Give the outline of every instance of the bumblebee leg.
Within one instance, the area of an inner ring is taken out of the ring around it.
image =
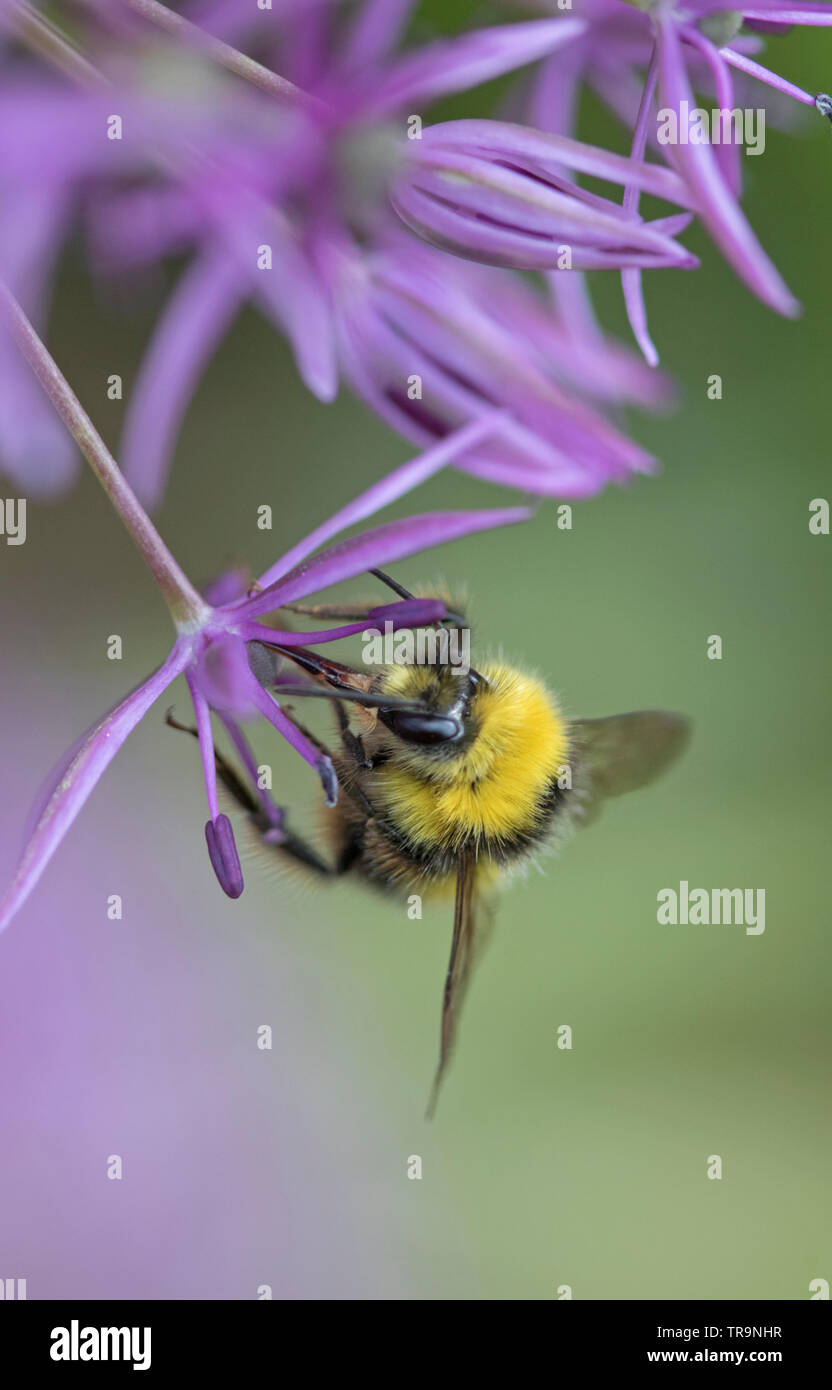
[[[366,768],[373,766],[367,759],[359,737],[353,734],[349,729],[346,716],[338,701],[331,701],[336,706],[343,746],[357,766]],[[342,782],[341,786],[344,791],[361,809],[368,818],[378,819],[375,809],[363,790],[355,783]],[[290,706],[285,706],[284,711],[296,726],[324,756],[332,759],[332,755],[326,745],[295,718]],[[348,733],[353,743],[348,742],[344,734]]]
[[[214,744],[214,757],[218,777],[237,804],[251,816],[260,817],[264,815],[263,808],[246,785],[233,766],[217,749]],[[172,711],[168,710],[166,714],[166,722],[169,727],[179,731],[188,733],[198,740],[198,732],[195,727],[183,724],[174,717]]]
[[[247,813],[259,832],[265,847],[279,850],[297,862],[323,876],[333,876],[342,872],[341,861],[334,867],[329,864],[310,846],[302,839],[286,828],[284,813],[280,811],[280,823],[276,824],[270,818],[261,802],[256,798],[230,762],[214,747],[214,756],[218,777],[235,802]],[[188,733],[198,739],[197,728],[180,723],[169,710],[166,715],[166,722],[171,728]],[[351,859],[343,868],[350,867]]]
[[[338,725],[342,746],[344,750],[357,767],[370,771],[374,765],[373,760],[368,757],[360,735],[356,735],[350,727],[348,717],[342,703],[338,700],[331,701]]]

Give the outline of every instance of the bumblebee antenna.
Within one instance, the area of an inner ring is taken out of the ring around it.
[[[369,572],[377,578],[394,592],[401,598],[405,600],[412,600],[415,596],[382,570],[378,569],[371,569]]]
[[[427,708],[424,704],[358,690],[349,690],[342,688],[327,688],[300,685],[294,686],[280,684],[273,687],[278,699],[286,695],[293,697],[307,697],[329,699],[338,699],[370,708],[378,708],[386,710],[396,710],[417,714],[424,714]]]
[[[404,600],[412,600],[417,597],[380,569],[372,569],[368,572],[378,579]],[[464,622],[463,617],[455,612],[447,610],[443,618],[438,620],[440,623],[449,622],[458,627],[462,626]]]

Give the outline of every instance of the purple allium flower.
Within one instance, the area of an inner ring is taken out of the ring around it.
[[[200,375],[245,299],[252,298],[290,340],[301,377],[318,399],[331,401],[342,373],[373,406],[402,393],[413,371],[401,357],[401,379],[395,383],[378,341],[352,361],[348,346],[356,296],[343,277],[329,273],[343,246],[368,285],[380,257],[418,295],[420,246],[404,233],[388,198],[389,183],[403,159],[439,142],[435,127],[423,142],[406,140],[405,121],[412,108],[537,60],[583,34],[582,21],[557,19],[505,25],[435,42],[398,57],[394,50],[411,5],[371,0],[358,7],[347,29],[342,5],[287,3],[268,15],[247,3],[206,3],[189,10],[205,31],[148,0],[127,0],[119,7],[86,7],[108,23],[116,12],[132,21],[113,46],[88,33],[88,55],[113,81],[109,92],[40,77],[8,158],[67,189],[53,238],[57,249],[79,207],[83,209],[96,272],[118,276],[124,287],[172,254],[193,253],[156,327],[139,374],[129,392],[121,452],[126,474],[147,505],[160,499],[178,430]],[[528,394],[492,372],[491,393],[458,391],[453,405],[426,401],[418,432],[411,419],[404,433],[426,442],[477,416],[484,403],[502,405],[516,420],[515,440],[492,441],[481,471],[499,481],[546,494],[586,495],[650,460],[580,402],[552,398],[531,421]],[[595,263],[620,265],[620,237],[636,246],[626,264],[693,264],[672,238],[680,223],[643,225],[608,201],[571,188],[561,197],[570,233],[587,226]],[[511,361],[529,358],[521,328],[529,298],[525,285],[509,277],[499,296],[505,307],[497,335]],[[258,66],[226,44],[252,39],[265,44],[283,79]],[[577,332],[564,317],[554,331],[574,336],[574,360],[598,355],[598,338]],[[684,185],[667,170],[632,167],[633,176],[678,193]],[[101,133],[115,92],[124,127],[121,141],[109,142]],[[627,161],[588,150],[585,161],[602,158],[620,180]],[[150,20],[167,30],[162,50],[147,46]],[[465,339],[471,326],[464,318],[447,330]],[[64,151],[65,131],[72,131],[71,150]],[[647,404],[665,389],[641,395]],[[45,293],[49,268],[40,268]],[[477,332],[489,328],[481,312]],[[569,145],[580,164],[580,145]]]
[[[591,403],[633,402],[656,409],[669,402],[670,385],[624,350],[614,348],[600,335],[585,334],[579,339],[563,327],[553,309],[533,289],[501,271],[450,259],[429,247],[407,244],[402,233],[394,233],[387,245],[370,256],[347,243],[329,250],[324,270],[332,290],[343,370],[356,390],[389,424],[418,444],[430,444],[497,404],[506,409],[508,419],[498,435],[455,459],[457,467],[493,482],[519,486],[533,493],[574,499],[595,494],[609,481],[654,467],[651,457],[611,425]]]
[[[0,929],[5,926],[32,890],[51,857],[106,768],[134,728],[179,675],[185,676],[193,706],[209,809],[206,838],[210,860],[223,890],[233,898],[242,893],[243,881],[230,821],[219,809],[211,714],[216,711],[248,769],[255,765],[240,726],[243,720],[264,717],[319,775],[329,805],[337,798],[337,778],[330,759],[281,707],[279,678],[256,656],[264,650],[290,654],[296,648],[329,643],[376,626],[380,620],[407,627],[434,623],[444,616],[444,604],[428,599],[381,605],[367,619],[315,632],[289,631],[264,624],[261,619],[321,589],[461,536],[527,519],[527,508],[429,513],[384,524],[330,544],[340,534],[396,500],[503,424],[495,411],[402,466],[347,504],[274,563],[247,595],[239,598],[227,580],[203,598],[189,583],[129,488],[91,423],[15,301],[2,290],[0,306],[16,340],[64,421],[69,425],[158,582],[176,624],[176,641],[161,667],[86,731],[53,771],[30,814],[24,850],[15,878],[0,908]],[[277,843],[282,832],[282,812],[264,795],[263,814]]]
[[[395,208],[407,225],[436,246],[472,260],[516,269],[573,270],[668,266],[694,268],[698,260],[672,240],[672,233],[688,226],[689,217],[643,223],[616,203],[578,187],[563,171],[572,169],[690,207],[692,201],[683,181],[660,166],[632,160],[557,134],[547,135],[526,127],[488,120],[456,120],[427,128],[395,176],[390,193]]]
[[[760,0],[759,4],[728,9],[716,0],[582,0],[581,13],[587,22],[586,32],[545,60],[535,85],[528,115],[544,129],[567,134],[573,130],[578,90],[586,82],[616,115],[635,130],[632,155],[640,160],[648,147],[666,157],[687,184],[691,203],[714,241],[739,276],[766,305],[787,316],[797,315],[800,307],[756,237],[740,208],[741,168],[738,144],[658,143],[654,104],[678,114],[696,107],[693,90],[712,92],[720,111],[730,111],[736,106],[735,79],[742,84],[742,101],[748,104],[759,79],[780,95],[824,111],[824,98],[813,96],[761,65],[755,56],[763,46],[758,34],[776,35],[792,25],[832,25],[830,4],[800,4],[793,0]],[[658,360],[647,331],[639,269],[629,268],[621,273],[628,313],[637,338],[649,362]],[[638,191],[633,185],[624,199],[630,214],[637,215]]]

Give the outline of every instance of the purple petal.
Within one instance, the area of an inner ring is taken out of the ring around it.
[[[685,39],[705,58],[713,78],[717,105],[720,111],[732,111],[735,105],[733,80],[730,68],[721,55],[719,49],[703,34],[693,26],[685,26]],[[742,186],[740,157],[741,151],[739,142],[729,142],[714,147],[715,157],[730,191],[738,198]]]
[[[641,270],[625,269],[622,273],[622,287],[628,318],[636,340],[649,366],[656,367],[659,362],[659,356],[648,330],[642,282],[642,274]]]
[[[531,63],[581,35],[587,27],[582,20],[570,19],[534,20],[478,30],[456,38],[434,42],[400,60],[368,101],[362,114],[377,116],[411,103],[428,102],[457,91],[466,91],[493,78]]]
[[[391,379],[405,379],[410,371],[421,374],[431,410],[454,419],[481,410],[488,401],[504,402],[509,414],[497,432],[494,448],[503,448],[506,438],[516,438],[518,423],[529,425],[545,443],[539,460],[549,470],[578,465],[628,469],[646,463],[646,456],[571,390],[566,390],[556,381],[557,358],[551,358],[551,334],[536,352],[536,326],[530,314],[517,310],[524,302],[524,287],[498,273],[466,267],[461,271],[429,252],[414,259],[412,251],[406,264],[391,263],[377,272],[378,319],[369,331],[369,347]],[[487,440],[456,462],[459,468],[494,452]],[[560,358],[569,357],[570,343],[561,344]],[[525,300],[536,303],[528,291]]]
[[[78,450],[5,328],[0,326],[0,468],[28,497],[47,498],[67,488],[79,474]],[[9,189],[3,188],[9,202],[0,225],[0,274],[35,324],[41,324],[46,317],[51,280],[68,217],[67,201],[63,189],[27,186],[15,188],[12,206]]]
[[[0,930],[4,929],[33,889],[48,863],[105,770],[132,731],[159,697],[186,667],[189,660],[189,646],[177,643],[164,663],[153,675],[99,720],[75,747],[69,760],[65,756],[58,765],[45,792],[41,796],[39,813],[23,852],[14,880],[0,907]]]
[[[249,686],[250,669],[244,643],[238,638],[228,633],[222,633],[206,642],[189,675],[191,680],[212,709],[244,718],[251,713]]]
[[[390,187],[391,204],[406,225],[427,241],[460,256],[493,265],[519,269],[557,269],[565,245],[571,249],[571,268],[592,268],[601,256],[616,267],[633,264],[691,265],[690,253],[647,223],[625,218],[620,205],[565,182],[562,189],[547,183],[537,174],[507,168],[486,157],[447,150],[433,151],[429,148],[418,160],[410,160]]]
[[[484,409],[480,417],[444,439],[437,445],[405,463],[361,494],[314,530],[270,567],[260,579],[260,586],[264,588],[291,569],[318,547],[342,531],[374,514],[403,496],[493,432],[505,418],[501,411]]]
[[[408,22],[417,0],[363,0],[341,52],[340,65],[345,71],[367,67],[383,59],[395,46]]]
[[[259,786],[260,770],[242,731],[235,720],[220,712],[220,718],[251,780],[251,790],[256,793],[269,825],[268,840],[269,844],[279,844],[285,840],[284,824],[285,814],[272,798],[268,790]]]
[[[785,25],[802,25],[807,26],[832,25],[832,10],[828,3],[795,4],[794,6],[780,3],[780,0],[772,0],[771,5],[757,4],[747,9],[743,5],[742,10],[744,18]]]
[[[805,90],[730,47],[726,46],[719,51],[725,61],[745,74],[761,81],[777,91],[806,105],[811,106],[815,104],[815,95]]]
[[[710,145],[670,144],[665,152],[687,181],[698,206],[699,215],[719,248],[740,277],[765,304],[788,317],[796,316],[800,308],[774,265],[763,250],[725,182]],[[680,111],[681,101],[687,101],[691,110],[695,105],[682,54],[681,43],[674,19],[658,12],[655,18],[659,42],[659,83],[661,105]]]
[[[337,803],[338,785],[337,778],[331,759],[299,729],[283,711],[269,692],[262,688],[252,676],[253,683],[252,698],[263,715],[318,774],[324,789],[326,804],[331,807]]]
[[[526,520],[533,514],[527,507],[493,510],[429,513],[399,520],[352,537],[306,561],[245,603],[240,611],[248,617],[260,615],[343,580],[407,557],[424,549],[449,542],[469,534]]]
[[[235,567],[221,573],[203,587],[203,596],[208,604],[213,607],[223,607],[243,598],[250,587],[250,572],[242,567]]]
[[[391,621],[396,629],[429,625],[440,620],[445,616],[447,609],[446,604],[437,600],[414,597],[415,598],[378,606],[370,610],[369,617],[376,622]]]
[[[278,321],[290,340],[300,374],[310,391],[321,400],[329,402],[337,395],[337,372],[331,315],[323,285],[303,246],[287,220],[280,211],[235,181],[226,186],[201,186],[199,195],[255,296],[269,315]],[[261,245],[271,248],[271,268],[258,268],[258,256]]]
[[[534,388],[513,376],[508,365],[521,357],[514,346],[514,358],[503,356],[503,385],[489,386],[488,362],[480,365],[470,386],[460,385],[453,372],[454,355],[446,375],[442,359],[422,354],[411,338],[399,338],[390,330],[383,341],[388,353],[375,365],[376,377],[361,359],[366,352],[371,369],[379,346],[378,340],[366,348],[354,344],[348,358],[348,372],[357,390],[386,421],[409,437],[424,443],[458,425],[459,420],[481,411],[485,400],[500,392],[521,418],[509,418],[501,428],[498,443],[483,442],[477,449],[468,451],[457,460],[456,468],[480,477],[544,495],[556,495],[562,486],[564,496],[574,495],[574,489],[598,491],[609,477],[596,467],[610,451],[597,436],[591,449],[591,435],[601,433],[611,444],[614,431],[595,416],[596,429],[582,428],[582,459],[574,462],[559,445],[566,436],[571,444],[579,443],[568,414],[549,397],[561,394],[543,377],[534,400]],[[418,413],[413,403],[390,395],[384,384],[402,367],[420,372],[430,384],[431,411]],[[534,429],[523,427],[522,420],[528,406],[536,418]],[[493,346],[499,350],[503,336],[492,324]],[[617,453],[620,463],[623,444],[620,435]],[[480,396],[472,387],[479,385]]]
[[[430,125],[423,131],[423,143],[469,153],[473,151],[516,161],[531,168],[537,166],[541,172],[557,171],[561,166],[624,186],[631,185],[681,207],[694,207],[684,180],[672,171],[661,166],[631,159],[568,137],[540,132],[521,125],[491,120],[464,119]]]
[[[657,367],[659,360],[658,353],[649,334],[641,271],[629,268],[622,271],[622,287],[628,318],[636,340],[649,367]],[[639,108],[631,149],[631,157],[640,159],[644,157],[657,84],[658,56],[654,46]],[[638,214],[640,195],[636,188],[630,185],[624,191],[622,206],[624,211],[635,218]]]
[[[389,620],[395,630],[430,624],[442,619],[446,612],[446,605],[438,600],[413,599],[381,606],[370,610],[368,618],[334,628],[312,631],[276,629],[247,618],[237,619],[236,630],[245,641],[279,645],[289,647],[333,642],[374,629],[380,621]]]
[[[202,762],[204,780],[211,819],[215,821],[219,813],[217,783],[216,762],[208,703],[199,686],[195,669],[191,668],[185,673],[196,717],[198,740]]]
[[[243,288],[239,269],[227,254],[211,249],[203,253],[184,273],[155,328],[129,400],[122,440],[122,464],[126,476],[144,505],[151,510],[161,503],[179,430],[200,376],[230,324],[240,304]]]
[[[575,467],[562,466],[555,470],[539,468],[530,457],[517,456],[504,458],[493,456],[489,457],[480,456],[475,461],[461,465],[463,470],[487,482],[522,490],[538,496],[572,500],[578,500],[595,495],[601,490],[606,480],[591,472]]]

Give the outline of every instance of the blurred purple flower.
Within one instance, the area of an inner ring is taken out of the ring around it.
[[[257,769],[240,726],[242,720],[264,717],[319,775],[329,805],[337,798],[337,779],[331,761],[280,706],[280,683],[255,675],[250,654],[264,648],[283,650],[337,641],[388,620],[407,628],[441,620],[445,605],[435,600],[413,600],[381,605],[366,620],[315,632],[286,631],[266,625],[259,619],[328,586],[468,534],[524,520],[530,515],[528,509],[434,512],[394,521],[328,545],[335,537],[401,497],[452,460],[456,452],[476,445],[501,424],[502,416],[492,413],[402,466],[342,508],[276,562],[245,597],[236,597],[234,581],[218,585],[201,600],[181,576],[176,640],[163,665],[87,731],[53,771],[30,812],[23,853],[14,881],[0,908],[0,929],[7,925],[32,889],[106,768],[137,724],[180,674],[186,678],[194,711],[209,809],[206,837],[211,862],[222,889],[232,898],[242,893],[243,879],[230,822],[219,810],[211,712],[216,711],[248,770]],[[143,532],[145,554],[169,554],[128,492],[128,525]],[[281,843],[282,811],[263,793],[261,806],[274,842]]]
[[[81,215],[96,270],[128,283],[175,254],[191,257],[156,325],[128,401],[121,453],[127,475],[148,506],[161,500],[178,429],[202,373],[243,303],[253,300],[288,337],[301,378],[319,400],[332,401],[342,374],[389,420],[431,439],[476,415],[481,393],[460,382],[450,409],[450,360],[442,358],[443,402],[390,410],[412,374],[400,349],[398,383],[382,346],[388,331],[372,306],[356,322],[356,283],[375,284],[379,256],[420,299],[414,242],[393,234],[400,221],[444,250],[490,264],[543,270],[559,308],[555,331],[571,339],[575,361],[592,355],[599,342],[580,281],[583,268],[620,268],[629,318],[648,363],[658,360],[647,329],[641,282],[643,269],[697,264],[675,239],[695,213],[741,277],[766,304],[788,315],[799,308],[739,208],[740,164],[736,145],[657,145],[652,118],[654,99],[677,110],[697,86],[712,89],[721,107],[733,102],[734,84],[761,80],[809,105],[816,99],[758,64],[759,35],[736,33],[740,20],[774,34],[791,24],[832,23],[829,6],[764,0],[727,20],[716,0],[633,4],[618,0],[582,0],[581,13],[487,28],[398,53],[414,5],[407,0],[368,0],[350,9],[338,0],[286,0],[272,13],[243,0],[200,0],[181,15],[151,0],[88,1],[76,31],[83,51],[50,52],[62,71],[52,79],[21,57],[0,99],[0,192],[14,193],[24,217],[0,213],[0,271],[42,324],[56,255]],[[574,425],[559,435],[551,412],[532,420],[511,371],[492,379],[489,401],[508,410],[518,428],[491,447],[493,479],[552,495],[562,485],[584,496],[625,473],[606,452],[573,451]],[[0,377],[0,464],[46,493],[72,476],[73,455],[12,365]],[[529,115],[533,128],[482,119],[421,126],[429,102],[536,63]],[[572,139],[578,94],[585,83],[636,129],[629,160]],[[499,335],[511,360],[525,361],[529,346],[518,336],[529,298],[524,284],[505,274]],[[659,196],[685,211],[646,221],[638,213],[641,192]],[[621,204],[577,185],[579,174],[597,175],[625,189]],[[609,434],[609,425],[584,416],[583,444]],[[347,245],[350,276],[327,273]],[[114,106],[122,121],[121,139],[106,139]],[[658,150],[674,167],[644,162],[647,150]],[[466,339],[470,326],[465,317],[446,331]],[[275,70],[245,56],[252,44]],[[459,272],[464,299],[472,282]]]
[[[117,86],[124,138],[116,143],[102,138],[113,95],[41,81],[7,163],[61,179],[68,192],[54,238],[59,245],[79,204],[84,208],[95,269],[127,279],[177,253],[194,252],[157,324],[129,398],[121,451],[125,472],[148,506],[161,498],[177,432],[201,374],[245,299],[253,298],[289,338],[303,381],[320,400],[332,400],[342,371],[371,405],[404,392],[412,370],[402,358],[399,383],[392,382],[381,334],[353,361],[355,296],[345,277],[327,272],[344,244],[369,285],[379,254],[418,297],[420,248],[393,230],[399,225],[387,197],[389,177],[420,142],[405,140],[401,111],[536,60],[583,33],[582,22],[562,19],[512,24],[435,42],[398,58],[392,50],[410,6],[368,1],[355,12],[353,27],[332,41],[341,5],[289,5],[268,18],[247,4],[205,4],[189,12],[212,30],[213,40],[187,29],[178,36],[188,45],[173,74],[156,50],[132,60],[130,47],[118,49]],[[428,430],[384,408],[409,437],[427,442],[476,417],[484,404],[499,404],[517,419],[512,439],[492,444],[478,471],[497,481],[550,495],[587,495],[651,461],[586,406],[547,385],[540,409],[533,410],[514,373],[490,371],[489,392],[458,390],[436,410]],[[634,227],[611,202],[571,190],[561,201],[571,209],[570,229],[588,221],[599,265],[622,232],[637,245],[635,263],[693,263],[672,240],[673,226]],[[270,42],[275,61],[293,82],[303,81],[308,101],[278,100],[236,81],[232,88],[198,58],[206,42],[244,41],[251,32]],[[516,311],[504,313],[497,334],[509,359],[525,360],[529,347],[520,335],[529,297],[524,284],[511,279],[500,297],[517,296]],[[664,169],[644,172],[647,183],[678,192],[683,184]],[[574,334],[574,359],[598,354],[598,339]],[[472,327],[465,317],[446,331],[467,338]],[[596,151],[616,173],[620,177],[626,162]],[[62,160],[65,131],[73,134],[68,158]],[[480,310],[476,333],[492,331]],[[452,296],[462,312],[466,293]],[[554,332],[570,333],[565,320]]]
[[[740,208],[741,178],[740,147],[736,144],[658,143],[653,113],[656,92],[660,108],[677,112],[695,109],[694,90],[710,91],[721,111],[750,103],[754,83],[762,81],[779,96],[824,110],[822,101],[761,65],[754,56],[764,47],[757,34],[777,35],[792,25],[832,25],[830,4],[801,4],[794,0],[758,0],[757,5],[728,8],[717,0],[582,0],[581,15],[588,22],[584,34],[546,59],[538,73],[529,108],[529,118],[544,129],[567,134],[573,130],[579,89],[586,82],[615,115],[635,130],[631,157],[641,160],[649,147],[667,158],[687,185],[690,202],[714,241],[739,276],[764,303],[785,316],[795,316],[801,308],[756,237]],[[647,330],[641,286],[641,268],[629,267],[622,272],[626,306],[637,339],[650,363],[658,360]],[[631,183],[624,205],[632,217],[637,215],[639,190]]]
[[[519,269],[576,270],[658,266],[695,267],[698,260],[671,238],[691,221],[687,216],[645,224],[629,215],[620,205],[581,188],[562,173],[569,168],[690,207],[692,200],[682,180],[662,167],[632,160],[565,137],[492,120],[457,120],[426,128],[411,155],[396,172],[390,192],[395,209],[410,228],[435,245],[463,257],[493,265]]]
[[[592,405],[631,402],[654,409],[669,404],[672,392],[668,380],[646,369],[633,354],[589,333],[579,340],[560,325],[552,309],[529,287],[500,271],[450,259],[426,246],[410,244],[396,231],[371,257],[347,243],[329,247],[324,269],[336,308],[336,325],[343,369],[358,394],[390,425],[418,444],[429,445],[496,404],[510,407],[501,434],[456,457],[456,467],[492,482],[521,487],[532,493],[575,499],[595,494],[611,479],[623,481],[634,472],[653,470],[654,460],[614,427]]]

